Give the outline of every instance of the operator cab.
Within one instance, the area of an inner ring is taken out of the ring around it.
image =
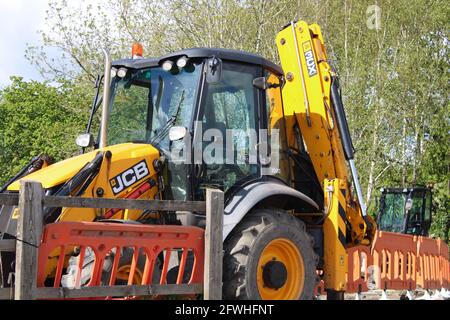
[[[229,49],[194,48],[180,51],[158,58],[121,59],[112,63],[109,111],[107,130],[107,145],[126,143],[150,144],[159,149],[165,163],[164,168],[165,199],[186,200],[204,200],[204,190],[208,187],[218,188],[230,195],[247,184],[261,179],[276,179],[289,185],[289,167],[286,163],[286,136],[281,98],[281,90],[283,83],[282,70],[278,65],[258,55]],[[271,146],[273,129],[277,129],[275,140],[278,146]],[[267,157],[275,153],[276,164]]]
[[[377,222],[379,230],[393,232],[408,234],[427,236],[431,223],[432,199],[431,189],[416,186],[415,188],[381,188],[380,205]]]

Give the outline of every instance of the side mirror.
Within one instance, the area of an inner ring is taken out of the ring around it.
[[[94,138],[92,134],[90,133],[86,133],[84,134],[80,134],[76,139],[76,145],[80,147],[85,148],[90,147],[94,145]]]
[[[207,64],[206,81],[213,84],[215,83],[219,83],[221,81],[222,67],[222,63],[221,59],[217,58],[215,56],[207,60]]]
[[[182,126],[173,126],[175,127],[171,127],[169,131],[169,140],[171,141],[175,141],[183,139],[186,136],[187,132],[187,128]]]

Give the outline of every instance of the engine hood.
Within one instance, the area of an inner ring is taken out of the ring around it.
[[[153,159],[159,157],[159,150],[148,144],[143,144],[125,143],[111,146],[67,159],[53,164],[40,170],[26,176],[16,181],[9,186],[6,190],[13,191],[19,191],[21,180],[31,180],[41,182],[44,188],[50,188],[59,185],[72,177],[85,165],[94,159],[94,158],[99,151],[111,151],[112,155],[112,161],[115,162],[128,161],[133,158],[148,158]]]

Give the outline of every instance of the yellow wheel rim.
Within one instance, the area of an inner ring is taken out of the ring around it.
[[[257,285],[261,298],[265,300],[294,300],[299,298],[304,286],[304,278],[305,274],[303,258],[295,244],[289,240],[284,238],[281,238],[270,241],[264,249],[258,261],[257,278]],[[268,264],[275,262],[279,265],[283,264],[287,275],[283,285],[277,288],[264,280],[264,272],[267,272]]]
[[[119,280],[128,281],[129,275],[130,275],[131,265],[127,265],[120,267],[117,271],[116,277],[116,281]],[[135,268],[135,272],[133,276],[133,285],[141,285],[143,276],[141,271],[137,268]]]

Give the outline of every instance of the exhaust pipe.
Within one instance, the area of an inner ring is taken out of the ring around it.
[[[101,126],[99,146],[99,150],[107,146],[107,129],[109,114],[110,93],[111,77],[111,70],[112,62],[111,57],[109,53],[106,49],[102,49],[105,57],[104,72],[104,77],[103,100],[102,107]]]

